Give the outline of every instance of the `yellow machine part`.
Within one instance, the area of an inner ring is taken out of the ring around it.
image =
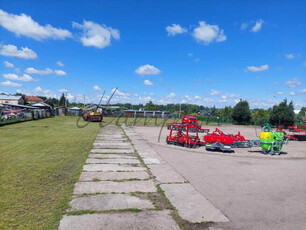
[[[271,139],[271,132],[261,132],[260,137],[260,139]]]
[[[91,112],[90,114],[91,116],[98,115],[98,116],[101,115],[99,112]]]

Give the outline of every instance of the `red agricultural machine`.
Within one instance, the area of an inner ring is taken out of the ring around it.
[[[206,150],[211,151],[233,152],[235,151],[231,148],[248,148],[259,144],[255,141],[252,141],[248,140],[238,132],[239,133],[235,135],[231,134],[227,134],[221,131],[220,129],[216,128],[215,131],[204,136],[204,141],[206,144],[205,146]]]
[[[296,126],[288,126],[289,131],[293,132],[293,134],[291,136],[295,139],[293,140],[302,141],[306,141],[306,125],[304,125],[301,127],[300,128],[297,124]]]
[[[204,145],[206,144],[202,141],[201,141],[198,135],[198,133],[210,132],[209,131],[209,129],[202,129],[202,128],[198,123],[198,119],[194,116],[184,116],[182,117],[182,121],[181,123],[177,122],[169,124],[168,125],[167,127],[170,132],[170,133],[166,140],[167,144],[170,144],[182,146],[190,148],[196,148]],[[195,133],[192,136],[191,133]]]

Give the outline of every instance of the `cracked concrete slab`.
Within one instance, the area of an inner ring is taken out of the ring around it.
[[[68,210],[70,211],[85,210],[96,210],[101,211],[106,210],[135,209],[154,209],[155,207],[151,201],[142,199],[138,197],[129,195],[127,194],[103,194],[101,195],[95,195],[83,197],[78,197],[72,200],[70,203],[71,208]]]
[[[146,211],[135,213],[137,212],[113,213],[89,214],[74,216],[69,216],[65,215],[61,221],[59,226],[59,230],[110,230],[129,229],[138,230],[142,229],[151,230],[178,230],[180,229],[176,222],[172,219],[170,211],[166,210],[167,211]]]
[[[89,158],[94,158],[103,159],[107,158],[108,160],[108,158],[115,159],[138,159],[136,155],[119,154],[91,154],[90,153]]]
[[[114,154],[123,154],[125,153],[130,154],[134,153],[134,149],[92,149],[91,151],[92,153],[96,153],[107,154],[107,153]]]
[[[88,164],[83,166],[83,171],[119,171],[146,171],[146,168],[144,167],[140,167],[136,166],[136,167],[126,164],[122,165],[116,164]]]
[[[95,179],[104,180],[118,180],[137,179],[143,180],[151,178],[147,171],[139,171],[135,172],[82,172],[81,177],[80,175],[79,181],[91,181]]]
[[[161,183],[166,183],[185,182],[185,179],[177,172],[170,166],[167,164],[161,164],[159,165],[150,165],[148,166],[153,176],[155,176],[157,180]]]
[[[157,190],[156,186],[152,180],[147,180],[145,181],[134,181],[116,182],[110,181],[88,182],[78,182],[75,184],[74,193],[75,194],[79,195],[80,194],[103,193],[113,193],[111,192],[119,193],[123,193],[138,192],[136,191],[143,192],[156,192]]]
[[[94,159],[90,158],[86,160],[86,163],[89,164],[107,164],[111,163],[120,164],[140,164],[140,161],[137,159],[96,159],[96,158]]]
[[[192,223],[199,223],[204,221],[209,222],[207,221],[216,222],[227,222],[229,221],[227,217],[204,197],[200,193],[194,189],[194,187],[190,184],[184,183],[186,184],[160,184],[161,187],[164,191],[166,196],[172,204],[178,211],[179,215],[184,219]]]
[[[130,149],[132,148],[131,144],[108,144],[98,143],[94,143],[93,146],[93,148],[98,149],[102,149],[106,148],[109,149],[107,148],[112,149]]]

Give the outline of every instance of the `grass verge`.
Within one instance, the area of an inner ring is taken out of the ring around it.
[[[0,229],[57,229],[60,220],[68,206],[73,190],[74,184],[78,179],[82,168],[89,154],[96,136],[99,130],[99,126],[93,122],[83,128],[78,128],[76,125],[77,117],[56,117],[52,118],[32,121],[0,127]]]

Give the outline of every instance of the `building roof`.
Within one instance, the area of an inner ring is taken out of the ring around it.
[[[4,95],[0,95],[0,100],[18,100],[22,97],[20,96],[16,96]]]
[[[36,107],[52,107],[50,105],[43,102],[37,102],[32,104],[31,105],[31,106]]]
[[[7,103],[2,103],[4,106],[8,106],[18,108],[34,109],[38,109],[35,107],[23,105],[19,105]]]
[[[25,96],[25,98],[29,101],[35,101],[42,102],[43,100],[37,96]]]

